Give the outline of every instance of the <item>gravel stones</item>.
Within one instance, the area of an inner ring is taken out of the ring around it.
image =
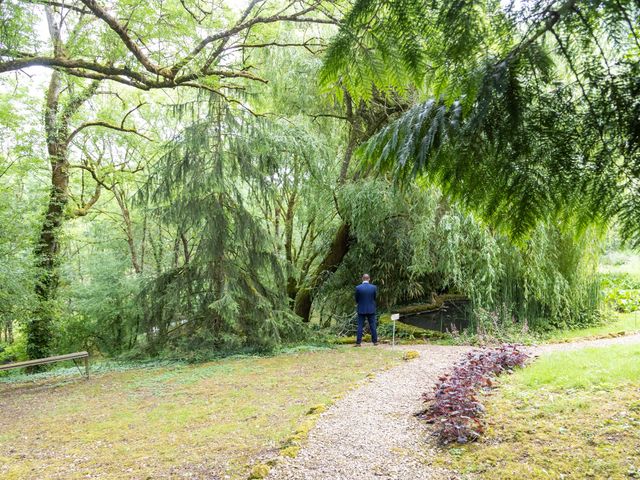
[[[418,350],[419,356],[394,368],[368,378],[358,388],[353,390],[322,414],[315,428],[311,430],[308,440],[295,458],[282,458],[267,477],[271,480],[444,480],[458,478],[454,473],[432,466],[432,460],[437,453],[434,440],[429,438],[431,427],[413,415],[425,408],[421,396],[437,382],[439,376],[449,371],[472,348],[428,345],[395,348],[400,354],[409,350]],[[526,351],[534,355],[557,351],[567,351],[580,348],[640,343],[640,334],[623,337],[528,347]]]
[[[358,388],[349,393],[321,415],[315,428],[310,432],[308,440],[296,458],[282,458],[267,477],[272,480],[323,480],[410,479],[451,478],[449,473],[435,468],[429,464],[433,454],[427,438],[431,428],[413,415],[424,408],[421,394],[437,381],[437,377],[449,370],[470,348],[427,345],[415,346],[410,349],[420,351],[419,357],[367,380]],[[396,346],[400,353],[405,349]]]

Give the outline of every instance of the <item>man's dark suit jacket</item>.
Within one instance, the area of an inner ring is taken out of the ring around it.
[[[362,283],[355,288],[355,300],[357,304],[357,314],[376,314],[376,302],[377,288],[375,285],[368,283]]]

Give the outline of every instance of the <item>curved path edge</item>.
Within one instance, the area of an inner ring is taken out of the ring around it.
[[[339,400],[324,413],[310,433],[308,440],[295,458],[281,457],[267,478],[271,480],[360,480],[451,479],[456,478],[452,473],[435,467],[432,462],[436,454],[434,442],[429,440],[430,426],[414,417],[424,406],[421,396],[437,382],[439,376],[448,371],[473,347],[463,347],[428,345],[394,347],[398,350],[418,350],[420,357],[383,372],[368,380]],[[640,334],[621,337],[527,347],[529,354],[538,355],[556,351],[567,351],[581,348],[640,343]]]

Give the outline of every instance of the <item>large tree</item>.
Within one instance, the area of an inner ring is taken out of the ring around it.
[[[49,81],[44,109],[44,127],[48,158],[51,169],[50,196],[34,253],[36,262],[35,294],[38,301],[34,314],[27,325],[27,353],[30,358],[38,358],[48,355],[52,334],[52,328],[59,278],[58,268],[60,260],[61,230],[65,219],[77,216],[84,216],[100,197],[101,185],[97,182],[94,193],[88,198],[82,198],[75,209],[68,209],[70,173],[71,167],[69,150],[76,139],[92,128],[101,127],[136,133],[135,129],[126,128],[123,121],[118,125],[95,119],[72,126],[81,108],[98,92],[99,80],[82,83],[68,81],[64,74],[54,70]],[[47,6],[45,8],[48,27],[55,54],[60,56],[65,48],[66,42],[62,35],[63,19]]]
[[[70,75],[97,80],[109,80],[144,90],[182,86],[207,89],[224,96],[243,85],[242,80],[267,81],[254,72],[248,59],[251,51],[270,45],[283,46],[308,46],[312,38],[290,43],[255,37],[263,26],[280,23],[334,24],[338,21],[333,17],[331,3],[318,0],[300,1],[252,0],[241,10],[234,9],[232,4],[221,2],[183,1],[157,2],[76,0],[62,3],[54,1],[11,0],[0,6],[0,11],[7,20],[7,27],[0,32],[0,73],[18,70],[33,66],[42,66],[63,70]],[[71,42],[62,50],[52,49],[50,44],[33,41],[34,13],[39,7],[33,5],[42,5],[61,10],[69,21],[77,19],[79,28],[75,31]]]

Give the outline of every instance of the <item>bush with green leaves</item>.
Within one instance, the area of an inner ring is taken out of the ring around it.
[[[617,312],[628,313],[634,312],[640,310],[640,289],[636,289],[634,290],[613,290],[608,293],[606,297],[606,302],[614,308]]]
[[[640,278],[626,273],[608,273],[601,276],[601,283],[604,294],[604,299],[606,304],[618,312],[627,313],[634,312],[640,310]]]

